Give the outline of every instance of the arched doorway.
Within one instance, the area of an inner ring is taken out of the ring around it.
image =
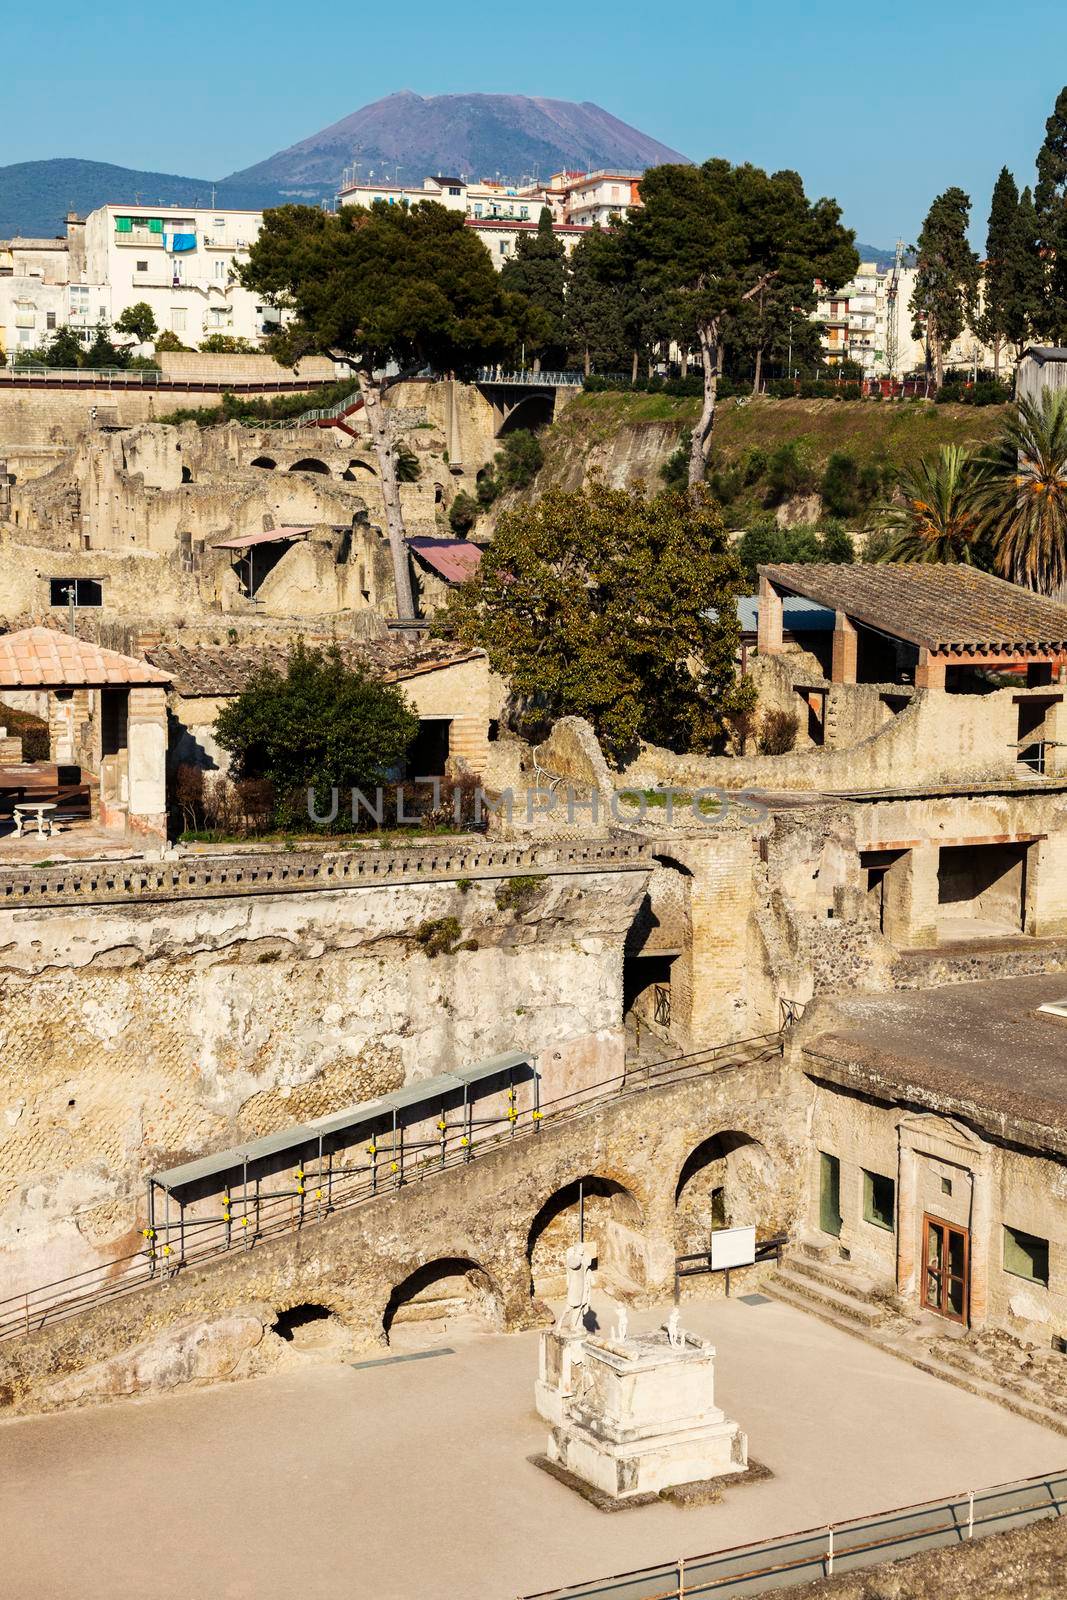
[[[276,468],[276,461],[268,456],[262,455],[253,459],[250,464],[253,467],[268,470],[272,470]]]
[[[354,458],[349,461],[345,470],[342,475],[343,480],[356,481],[361,474],[365,476],[377,477],[377,473],[374,467],[365,461]]]
[[[323,475],[330,475],[330,469],[326,463],[316,458],[303,458],[290,465],[289,472],[305,472]]]
[[[383,1316],[383,1327],[388,1343],[425,1343],[427,1338],[463,1329],[484,1329],[500,1327],[502,1320],[502,1298],[490,1275],[477,1263],[465,1257],[439,1258],[418,1268],[393,1288]]]
[[[675,1190],[676,1246],[680,1255],[708,1249],[712,1229],[755,1224],[759,1234],[768,1231],[777,1207],[778,1189],[774,1163],[764,1145],[747,1134],[733,1130],[716,1133],[693,1148],[682,1167]]]
[[[582,1237],[597,1247],[596,1269],[598,1287],[622,1292],[643,1287],[647,1273],[642,1209],[630,1191],[617,1181],[597,1175],[584,1175],[553,1193],[540,1208],[529,1231],[527,1246],[532,1295],[538,1298],[557,1298],[566,1292],[565,1252]]]

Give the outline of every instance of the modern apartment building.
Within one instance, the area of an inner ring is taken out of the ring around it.
[[[821,341],[827,363],[833,367],[848,359],[857,362],[869,376],[887,372],[897,325],[899,288],[894,281],[894,270],[881,268],[874,262],[864,262],[849,283],[830,293],[817,283],[818,300],[813,318],[821,327]]]
[[[84,265],[84,225],[75,218],[69,218],[67,238],[16,238],[0,243],[0,348],[10,360],[21,350],[37,349],[57,330],[84,317],[84,326],[102,314],[98,295],[90,295],[88,286],[79,284],[75,293],[71,284],[72,269],[80,275]]]
[[[213,332],[257,342],[277,325],[277,315],[238,283],[237,272],[262,224],[262,212],[151,206],[105,205],[90,213],[85,225],[85,279],[87,286],[100,285],[99,294],[90,293],[90,310],[105,307],[105,320],[112,325],[128,305],[143,301],[151,307],[160,331],[167,330],[194,347]]]

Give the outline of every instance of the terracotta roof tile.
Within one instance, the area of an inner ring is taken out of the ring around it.
[[[776,586],[834,609],[883,632],[934,651],[969,649],[995,651],[1014,647],[1056,652],[1067,647],[1067,606],[970,566],[926,563],[788,564],[764,564],[758,570]]]
[[[170,682],[169,674],[141,660],[126,656],[53,629],[36,627],[0,636],[0,689],[36,687],[48,688],[164,685]]]

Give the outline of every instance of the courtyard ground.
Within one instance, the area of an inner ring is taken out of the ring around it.
[[[4,1592],[32,1600],[287,1600],[407,1600],[507,1600],[549,1587],[1064,1467],[1067,1441],[779,1303],[686,1302],[682,1323],[717,1343],[717,1401],[748,1430],[751,1455],[771,1469],[774,1478],[729,1489],[720,1504],[684,1508],[662,1503],[606,1516],[526,1461],[544,1447],[545,1429],[532,1407],[538,1336],[404,1329],[404,1360],[359,1366],[328,1362],[312,1351],[278,1375],[174,1396],[11,1422],[0,1428],[0,1543]],[[631,1314],[631,1328],[660,1324],[667,1308]]]

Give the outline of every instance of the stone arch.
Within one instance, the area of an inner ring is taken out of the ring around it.
[[[506,415],[498,428],[496,436],[501,438],[508,433],[521,429],[536,431],[552,423],[555,409],[555,391],[542,392],[536,391],[520,399]]]
[[[764,1145],[752,1135],[736,1130],[723,1130],[704,1139],[691,1150],[681,1168],[675,1188],[676,1243],[679,1254],[707,1249],[712,1228],[755,1224],[759,1233],[765,1232],[776,1213],[778,1187],[776,1163]]]
[[[356,481],[360,473],[376,478],[378,475],[376,470],[369,462],[354,458],[349,460],[341,477],[346,481]]]
[[[296,1295],[276,1305],[274,1319],[267,1330],[297,1350],[321,1350],[337,1348],[345,1345],[350,1337],[347,1316],[325,1298],[303,1298]]]
[[[487,1327],[503,1327],[503,1296],[493,1277],[477,1262],[468,1256],[437,1257],[415,1268],[392,1289],[383,1314],[382,1325],[386,1341],[392,1345],[395,1332],[402,1340],[406,1326],[414,1324],[416,1332],[441,1331],[459,1321],[473,1321]]]
[[[558,1298],[565,1290],[565,1251],[578,1240],[583,1216],[585,1239],[596,1245],[598,1282],[603,1287],[623,1291],[643,1288],[647,1273],[643,1209],[631,1190],[619,1181],[599,1174],[583,1174],[560,1187],[542,1203],[530,1226],[526,1240],[532,1295],[541,1298]]]
[[[183,464],[181,468],[181,480],[183,484],[188,484],[193,482],[193,475],[192,471],[188,465]]]
[[[250,466],[266,470],[274,470],[277,465],[275,460],[266,455],[256,456],[251,462]]]
[[[288,470],[292,472],[306,472],[330,476],[330,467],[319,458],[305,457],[291,464]]]
[[[436,505],[442,504],[444,497],[444,487],[440,482],[434,482],[434,501]]]

